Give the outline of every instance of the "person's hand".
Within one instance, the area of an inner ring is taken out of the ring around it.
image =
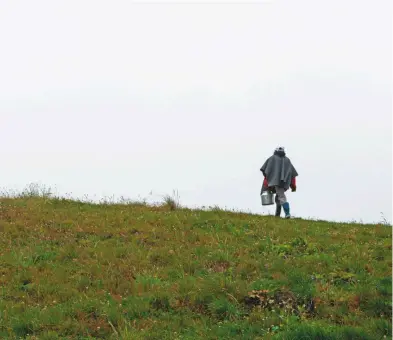
[[[292,186],[291,188],[292,192],[296,192],[296,188],[297,190],[296,186]]]

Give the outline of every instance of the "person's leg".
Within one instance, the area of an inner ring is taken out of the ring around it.
[[[285,214],[285,218],[287,218],[287,219],[291,218],[290,211],[290,207],[288,202],[285,202],[282,206],[284,210]]]
[[[277,193],[275,197],[276,209],[275,216],[278,217],[280,217],[281,213],[281,203],[279,201]]]
[[[283,207],[285,215],[286,218],[290,218],[290,209],[289,204],[287,201],[285,193],[285,189],[280,187],[276,187],[276,190],[277,198],[282,207]]]

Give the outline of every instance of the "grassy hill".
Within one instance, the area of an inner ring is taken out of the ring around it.
[[[29,195],[0,199],[0,339],[7,339],[226,339],[384,339],[392,336],[392,230],[390,226],[335,223],[297,219],[287,220],[270,217],[223,211],[219,209],[191,210],[178,207],[169,199],[162,206],[149,206],[143,203],[97,204]]]

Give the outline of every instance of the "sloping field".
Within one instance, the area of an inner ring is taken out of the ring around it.
[[[384,339],[392,336],[392,230],[390,226],[334,223],[296,219],[290,220],[213,209],[208,211],[183,209],[170,202],[156,207],[135,203],[98,205],[68,200],[21,196],[0,199],[0,339],[11,339],[261,339]]]

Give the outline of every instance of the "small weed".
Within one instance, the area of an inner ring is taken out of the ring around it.
[[[295,270],[292,271],[287,274],[288,280],[288,284],[291,291],[295,294],[297,298],[304,302],[310,301],[314,296],[316,291],[316,287],[311,276],[309,274]]]
[[[21,197],[27,197],[34,198],[32,197],[39,198],[48,198],[52,197],[53,191],[51,188],[39,183],[31,183],[18,195]]]
[[[377,284],[377,291],[383,296],[391,296],[392,292],[392,277],[386,277],[381,279],[380,279],[378,283]]]
[[[392,223],[387,220],[383,212],[381,212],[381,224],[388,227],[392,227]]]
[[[176,210],[176,209],[180,208],[180,198],[177,191],[173,191],[173,195],[172,196],[168,195],[165,195],[163,199],[163,203],[165,207],[167,207],[172,211]]]
[[[290,327],[290,330],[284,332],[279,334],[277,338],[286,340],[301,339],[335,340],[339,339],[346,340],[370,340],[374,338],[366,334],[362,331],[358,329],[347,327],[330,326],[317,323],[313,323],[308,325],[304,324],[299,324],[294,327]]]
[[[211,314],[216,318],[220,320],[228,319],[229,320],[234,320],[240,317],[242,314],[237,305],[225,298],[220,298],[213,301],[209,304],[208,308]]]

